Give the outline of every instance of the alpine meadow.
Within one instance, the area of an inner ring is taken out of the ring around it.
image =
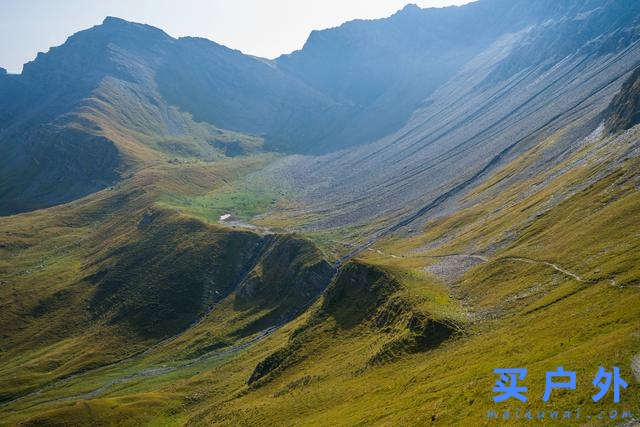
[[[27,63],[19,75],[0,70],[0,425],[325,426],[640,425],[640,0],[480,0],[461,6],[423,8],[410,4],[387,18],[349,21],[335,28],[312,31],[302,49],[271,59],[252,56],[199,37],[173,37],[155,27],[110,16]],[[514,396],[516,384],[525,387],[522,400]],[[512,397],[500,401],[500,389]]]

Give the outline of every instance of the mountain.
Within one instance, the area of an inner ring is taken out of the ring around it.
[[[331,117],[332,102],[322,95],[284,74],[266,60],[250,57],[206,40],[190,38],[173,39],[157,28],[107,17],[103,24],[75,34],[61,46],[52,49],[24,66],[22,75],[3,75],[1,88],[3,102],[0,106],[0,149],[7,160],[1,169],[3,186],[0,196],[4,214],[27,210],[71,200],[113,184],[124,173],[149,162],[165,161],[173,157],[212,160],[231,143],[253,149],[262,145],[262,136],[251,135],[277,134],[286,123],[295,122],[282,138],[305,138],[325,125],[323,117],[311,117],[307,111],[323,111],[326,117]],[[102,163],[98,163],[85,152],[85,147],[99,155]],[[76,146],[64,149],[65,143]]]
[[[109,186],[145,163],[177,158],[215,159],[222,154],[250,152],[259,148],[287,153],[325,153],[374,142],[395,132],[401,136],[440,111],[441,106],[448,108],[449,121],[464,120],[468,128],[493,124],[472,124],[460,109],[444,98],[454,96],[476,101],[476,111],[486,102],[501,115],[527,110],[521,107],[534,93],[521,90],[521,100],[511,99],[507,107],[496,103],[503,82],[521,75],[520,87],[549,76],[536,90],[550,92],[556,73],[547,73],[556,64],[567,67],[565,79],[589,63],[596,69],[598,61],[634,45],[637,11],[633,3],[609,1],[604,7],[598,2],[511,3],[494,0],[474,3],[466,6],[423,10],[410,5],[387,19],[350,22],[333,29],[312,32],[303,49],[272,61],[249,56],[203,39],[185,37],[176,40],[158,29],[109,17],[102,24],[74,35],[63,44],[27,63],[21,75],[3,75],[0,90],[5,102],[0,104],[0,149],[10,161],[1,168],[3,187],[0,191],[4,214],[20,212],[71,200]],[[605,76],[612,64],[592,82],[591,91],[615,76]],[[100,152],[100,164],[83,150]],[[369,158],[366,151],[352,151],[356,158]],[[424,128],[413,135],[434,134]],[[445,92],[454,85],[459,93]],[[75,148],[64,150],[65,141]],[[573,69],[566,62],[574,57]],[[626,71],[633,63],[619,66]],[[505,147],[497,143],[494,152]],[[452,84],[452,75],[461,81]]]
[[[567,129],[555,148],[540,168],[551,168],[560,154],[568,150],[597,127],[600,116],[629,74],[638,66],[640,30],[637,5],[625,2],[504,2],[476,2],[463,8],[491,11],[491,17],[504,18],[514,26],[510,32],[504,32],[427,97],[400,129],[373,142],[346,151],[320,157],[301,159],[298,163],[286,166],[283,175],[292,176],[307,195],[307,208],[317,202],[317,216],[311,227],[330,227],[384,220],[393,228],[438,213],[436,208],[449,209],[455,198],[511,160],[561,129]],[[519,18],[507,20],[511,12]]]
[[[159,29],[114,18],[70,37],[64,44],[38,56],[19,76],[0,72],[0,399],[0,424],[17,425],[289,425],[484,425],[517,409],[555,425],[558,410],[580,408],[580,423],[605,412],[612,424],[632,425],[640,412],[640,136],[638,90],[640,55],[640,4],[621,0],[481,0],[464,6],[422,9],[411,4],[386,19],[350,21],[338,27],[313,32],[301,50],[270,60],[249,56],[200,38],[172,38]],[[493,402],[494,368],[525,367],[528,402]],[[628,385],[618,402],[593,400],[593,379],[600,367],[617,368]],[[576,390],[553,390],[551,402],[542,402],[546,373],[560,366],[577,374]]]

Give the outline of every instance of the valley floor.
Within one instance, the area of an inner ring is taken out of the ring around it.
[[[219,425],[478,425],[511,424],[487,417],[492,412],[546,413],[543,424],[564,425],[568,421],[550,418],[550,411],[572,411],[572,424],[618,425],[640,415],[640,161],[636,128],[620,136],[603,136],[587,142],[551,170],[530,174],[553,138],[512,161],[467,192],[453,209],[421,219],[413,228],[375,238],[366,227],[357,240],[358,229],[309,230],[304,224],[315,216],[293,190],[273,185],[258,172],[278,158],[260,155],[203,163],[161,165],[141,170],[123,184],[65,205],[0,219],[0,331],[0,424]],[[493,403],[494,368],[527,368],[528,402]],[[616,404],[610,395],[594,403],[592,380],[599,367],[617,367],[629,386]],[[560,366],[577,373],[577,390],[558,390],[544,403],[545,373]],[[598,414],[616,410],[616,419],[597,420]],[[238,221],[220,224],[219,217],[230,212]],[[356,246],[363,250],[336,264]]]

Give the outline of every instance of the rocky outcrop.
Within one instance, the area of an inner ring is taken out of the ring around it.
[[[309,356],[308,346],[324,334],[335,336],[338,331],[361,334],[364,329],[369,333],[380,334],[382,344],[368,361],[367,366],[388,362],[405,354],[425,351],[434,348],[447,339],[455,335],[459,329],[454,323],[435,318],[419,310],[412,300],[403,293],[404,285],[390,273],[379,267],[353,259],[341,268],[323,295],[322,303],[306,322],[292,333],[286,345],[271,354],[257,364],[247,382],[251,387],[257,387],[270,380],[284,370]]]
[[[640,68],[637,68],[624,83],[611,102],[605,113],[605,130],[609,133],[615,133],[626,130],[640,123]]]
[[[255,332],[276,324],[280,324],[294,317],[313,303],[328,286],[334,274],[332,266],[324,259],[322,254],[311,241],[291,235],[272,235],[266,237],[269,241],[268,246],[249,273],[236,290],[234,305],[237,310],[256,309],[267,309],[268,313],[252,323],[243,330],[244,334]]]

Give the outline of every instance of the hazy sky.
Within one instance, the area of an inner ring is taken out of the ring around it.
[[[270,58],[301,48],[311,30],[333,27],[354,18],[376,18],[388,16],[408,3],[414,3],[422,7],[439,7],[449,5],[467,3],[471,0],[243,0],[23,0],[0,0],[0,66],[13,73],[20,72],[24,63],[34,59],[37,52],[46,52],[49,47],[61,44],[73,33],[100,23],[109,15],[156,26],[175,37],[187,35],[204,37],[247,53]]]

